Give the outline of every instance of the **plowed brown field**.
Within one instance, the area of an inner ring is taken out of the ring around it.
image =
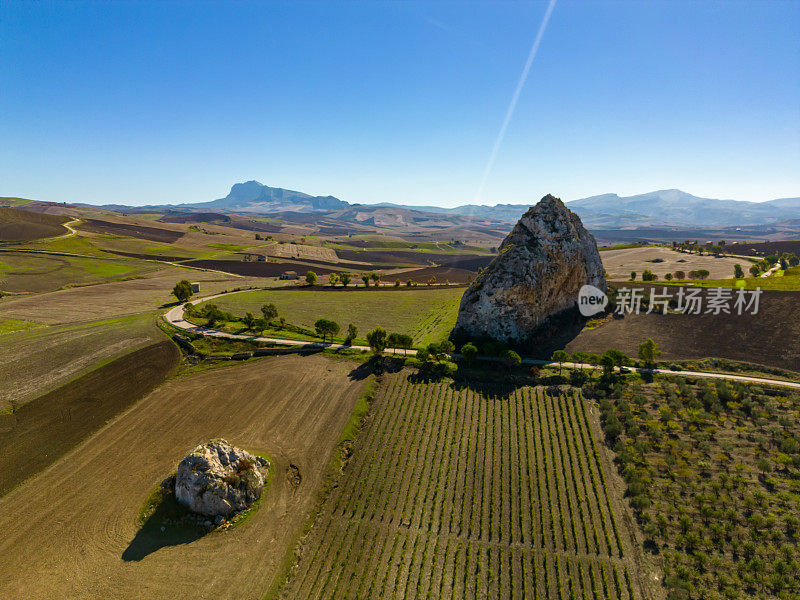
[[[319,357],[285,356],[179,377],[159,388],[50,467],[0,500],[0,598],[122,598],[261,599],[268,589],[289,546],[302,529],[331,454],[361,392],[362,384],[347,377],[352,365]],[[274,477],[260,507],[247,522],[230,531],[206,535],[193,541],[136,538],[136,514],[150,491],[196,443],[222,436],[236,445],[269,455],[273,459]],[[302,478],[299,487],[293,487],[286,475],[289,464],[296,465]]]

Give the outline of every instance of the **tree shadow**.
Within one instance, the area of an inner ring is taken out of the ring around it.
[[[398,356],[373,356],[350,371],[348,375],[351,381],[360,381],[365,379],[371,375],[379,375],[383,373],[396,373],[402,370],[405,364],[405,358]]]

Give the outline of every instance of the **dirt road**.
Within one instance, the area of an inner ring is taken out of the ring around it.
[[[338,349],[371,350],[365,346],[346,346],[342,344],[315,342],[278,338],[251,336],[226,333],[193,324],[183,319],[183,306],[179,305],[167,312],[164,317],[170,324],[187,331],[206,336],[282,344],[286,345],[305,346],[312,348],[320,347]],[[666,369],[631,369],[638,372],[658,373],[668,375],[685,375],[683,376],[723,379],[759,384],[774,385],[800,389],[800,383],[765,378],[724,374],[720,373],[694,372],[686,371],[676,372]],[[556,364],[552,361],[523,358],[522,363],[542,366]],[[601,370],[602,367],[576,363],[562,363],[566,367]],[[218,294],[199,299],[195,302],[204,302],[227,294]],[[408,350],[403,352],[412,356],[416,354],[416,350]],[[482,360],[500,360],[490,357],[478,357]],[[461,354],[452,354],[451,358],[460,358]]]

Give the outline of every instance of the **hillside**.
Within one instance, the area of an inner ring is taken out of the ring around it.
[[[70,220],[63,216],[39,213],[8,207],[0,207],[0,241],[29,241],[69,233],[61,224]]]

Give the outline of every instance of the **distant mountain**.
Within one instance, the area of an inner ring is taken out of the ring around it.
[[[752,202],[703,198],[674,189],[656,191],[640,195],[625,197],[609,193],[568,202],[567,206],[580,216],[585,225],[596,228],[649,227],[657,226],[710,227],[743,226],[769,224],[800,217],[800,198],[785,198],[758,203]],[[449,209],[425,206],[401,206],[427,212],[439,212],[516,222],[530,206],[525,204],[499,204],[494,206],[478,205],[464,205]]]
[[[758,203],[742,201],[702,198],[675,189],[652,192],[635,196],[621,197],[616,194],[606,194],[573,201],[567,204],[569,208],[579,214],[584,222],[595,227],[653,226],[660,225],[706,227],[740,226],[775,223],[800,216],[800,198],[781,199]]]
[[[800,198],[785,198],[761,202],[752,202],[701,198],[674,188],[625,197],[609,193],[568,202],[567,206],[579,215],[586,226],[591,228],[678,227],[711,228],[769,225],[800,218]],[[366,205],[352,204],[332,196],[313,196],[302,192],[267,186],[255,181],[234,184],[227,196],[210,202],[142,207],[107,205],[102,208],[119,211],[148,209],[175,212],[219,212],[268,214],[283,213],[328,213],[352,208],[355,221],[363,220],[365,211],[378,211],[369,217],[385,222],[419,218],[408,215],[400,216],[396,211],[413,211],[417,216],[421,213],[456,216],[514,223],[531,207],[527,204],[500,204],[493,206],[468,204],[450,208],[383,203]],[[531,198],[533,204],[539,198]]]
[[[347,202],[338,199],[332,196],[313,196],[301,192],[279,188],[273,188],[252,180],[247,182],[234,184],[229,194],[224,198],[205,203],[193,204],[192,206],[203,208],[207,207],[222,208],[233,211],[250,212],[268,212],[291,211],[299,212],[336,210],[350,206]]]

